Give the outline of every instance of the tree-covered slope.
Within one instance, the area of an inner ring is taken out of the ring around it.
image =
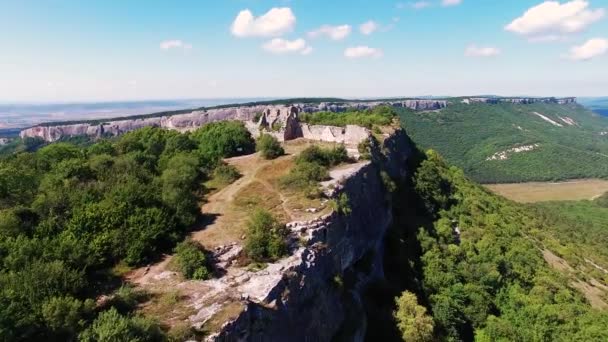
[[[538,215],[537,209],[510,201],[491,193],[466,178],[462,170],[448,165],[432,150],[412,171],[411,183],[394,196],[395,224],[387,239],[385,271],[388,281],[370,290],[367,304],[369,321],[368,340],[398,341],[402,335],[425,337],[413,340],[428,341],[603,341],[608,340],[608,313],[592,307],[579,287],[583,282],[575,283],[577,279],[591,280],[590,274],[578,269],[570,273],[551,266],[545,259],[546,248],[543,231],[555,231],[554,222],[548,215]],[[403,290],[416,293],[419,304],[426,306],[432,319],[432,336],[423,310],[403,310],[403,297],[409,295]]]
[[[423,148],[432,148],[437,150],[451,163],[464,169],[467,175],[473,179],[482,183],[505,182],[541,181],[579,178],[608,177],[608,134],[608,118],[603,117],[576,104],[564,105],[541,103],[531,104],[502,104],[464,103],[453,99],[451,105],[441,111],[425,112],[415,112],[403,109],[399,110],[400,117],[409,135]],[[523,147],[527,151],[517,151]]]

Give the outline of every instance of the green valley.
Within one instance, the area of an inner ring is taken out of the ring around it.
[[[536,103],[532,104],[516,104],[506,103],[492,104],[472,102],[468,105],[463,98],[454,98],[446,108],[438,111],[415,112],[407,109],[399,109],[399,114],[409,135],[422,149],[433,148],[443,155],[447,161],[464,169],[466,174],[476,181],[484,183],[501,183],[535,181],[550,181],[581,178],[608,178],[608,118],[603,117],[577,104]]]

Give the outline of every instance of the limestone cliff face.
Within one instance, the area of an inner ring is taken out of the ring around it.
[[[362,305],[361,294],[370,281],[383,277],[382,257],[384,236],[392,220],[391,208],[388,195],[380,176],[380,171],[384,170],[397,180],[405,175],[406,163],[411,151],[404,132],[399,130],[373,149],[375,162],[362,162],[355,165],[343,179],[332,184],[325,184],[330,197],[337,197],[345,193],[350,203],[350,212],[341,214],[333,213],[310,222],[293,222],[287,225],[294,234],[306,234],[309,239],[307,244],[296,251],[285,264],[281,278],[262,301],[248,301],[246,310],[236,319],[226,323],[218,334],[209,337],[208,341],[329,341],[338,336],[344,340],[361,341],[365,335],[365,312]]]
[[[576,98],[572,97],[562,98],[556,98],[552,97],[540,98],[525,97],[517,98],[509,98],[487,97],[479,97],[475,98],[470,98],[466,99],[467,103],[474,102],[495,104],[502,103],[526,104],[541,103],[551,103],[563,105],[576,103]]]
[[[281,140],[288,140],[303,136],[299,126],[294,124],[299,113],[324,111],[341,112],[351,109],[368,109],[383,105],[409,108],[415,110],[432,110],[444,108],[448,103],[444,100],[406,100],[404,101],[381,101],[301,104],[285,105],[268,105],[238,106],[197,111],[185,114],[139,119],[111,121],[97,124],[86,123],[62,125],[44,125],[32,127],[24,130],[20,134],[22,138],[31,137],[37,137],[49,142],[53,142],[67,137],[82,136],[100,137],[108,135],[115,136],[145,127],[158,127],[182,131],[190,131],[212,122],[229,120],[242,121],[253,135],[257,136],[261,130],[265,130],[274,135]],[[260,115],[258,123],[252,121]]]

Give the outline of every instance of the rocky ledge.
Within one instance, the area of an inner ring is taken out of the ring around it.
[[[73,124],[40,125],[23,130],[20,134],[21,138],[41,138],[46,141],[53,142],[65,138],[77,136],[89,136],[94,137],[115,136],[145,127],[159,127],[181,131],[190,131],[212,122],[231,120],[242,121],[252,133],[258,134],[260,129],[267,128],[281,131],[282,139],[293,139],[303,136],[296,126],[291,125],[300,112],[316,112],[323,111],[342,112],[353,108],[363,110],[385,105],[408,108],[415,110],[434,110],[446,107],[449,103],[444,100],[415,100],[324,103],[305,103],[286,105],[257,105],[228,107],[194,111],[190,113],[167,116],[152,117],[137,119],[111,120],[99,123],[90,123],[86,122]]]
[[[293,248],[291,255],[257,272],[244,271],[230,279],[239,293],[240,303],[244,308],[237,317],[224,323],[219,331],[207,337],[207,341],[330,341],[338,335],[352,341],[362,341],[366,331],[364,310],[361,298],[362,293],[370,282],[383,277],[382,261],[384,236],[392,221],[390,200],[380,175],[381,171],[387,172],[394,180],[405,177],[407,159],[410,154],[410,146],[403,130],[397,130],[378,145],[372,145],[373,161],[361,161],[331,172],[332,180],[322,184],[329,198],[348,197],[350,210],[343,212],[332,212],[309,221],[287,223],[291,233]],[[194,324],[209,316],[207,309],[190,318]]]

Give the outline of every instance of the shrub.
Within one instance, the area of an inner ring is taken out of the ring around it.
[[[371,160],[372,156],[371,151],[371,143],[370,139],[365,139],[358,144],[358,151],[360,155],[360,159],[365,160]]]
[[[285,152],[279,141],[273,136],[267,134],[263,134],[258,140],[256,144],[256,150],[259,151],[263,158],[268,159],[274,159],[284,154]]]
[[[330,207],[339,214],[342,215],[346,215],[351,214],[352,210],[350,206],[350,201],[348,197],[345,193],[341,193],[337,198],[333,199],[329,202]]]
[[[200,244],[191,240],[186,240],[176,246],[175,250],[176,256],[175,256],[180,270],[186,279],[204,280],[210,278],[210,271],[209,271],[205,253]]]
[[[73,336],[78,328],[82,326],[84,322],[83,318],[84,318],[92,313],[95,305],[91,299],[88,299],[84,302],[71,297],[53,297],[42,304],[42,316],[45,323],[51,330],[57,333],[62,333],[66,336]]]
[[[296,164],[305,163],[313,163],[327,167],[331,167],[350,160],[346,149],[344,145],[339,145],[333,148],[321,148],[315,145],[313,145],[302,151],[300,155],[296,159]]]
[[[275,260],[286,254],[287,250],[287,246],[285,240],[288,233],[286,227],[278,222],[278,220],[267,211],[260,209],[253,213],[248,224],[247,240],[245,246],[245,251],[252,260],[259,262],[269,260]]]
[[[230,184],[237,180],[241,175],[237,169],[233,166],[225,163],[221,163],[214,169],[213,173],[213,177],[218,183],[225,184]]]
[[[146,298],[147,294],[143,291],[139,291],[128,285],[123,285],[114,293],[114,297],[112,299],[109,303],[109,305],[115,308],[119,312],[124,314],[130,312],[135,309],[138,304],[139,303]]]
[[[395,182],[386,171],[382,170],[380,173],[381,179],[385,188],[387,192],[392,193],[396,191],[397,190],[397,186]]]
[[[122,315],[113,309],[100,313],[96,320],[85,330],[79,336],[79,340],[83,342],[100,342],[123,341],[163,341],[164,337],[158,325],[153,321],[138,316],[130,317]]]
[[[349,111],[345,113],[326,112],[308,113],[303,113],[300,117],[300,121],[315,125],[324,125],[339,126],[343,127],[347,125],[354,125],[363,126],[371,129],[375,125],[386,126],[391,124],[396,113],[393,108],[385,106],[380,106],[372,109],[361,111]]]
[[[312,146],[304,150],[296,159],[296,165],[288,175],[284,176],[281,180],[281,184],[286,187],[304,192],[307,197],[312,198],[320,197],[321,193],[319,189],[318,182],[329,179],[329,172],[328,168],[350,160],[347,153],[346,149],[342,144],[336,147],[327,149],[316,146]]]

